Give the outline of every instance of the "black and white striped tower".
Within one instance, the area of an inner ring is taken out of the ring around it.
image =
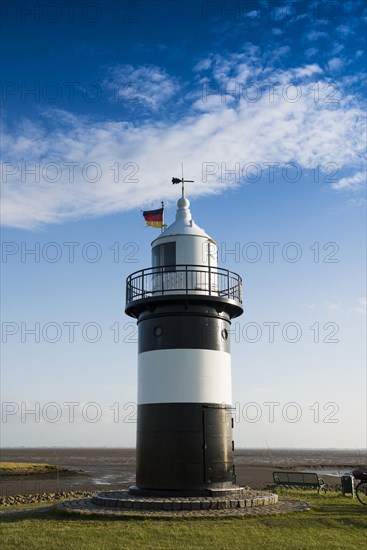
[[[240,276],[217,266],[217,244],[192,220],[189,199],[183,196],[178,201],[175,222],[164,230],[152,243],[152,267],[134,273],[127,278],[126,313],[138,321],[138,407],[136,485],[129,490],[142,495],[214,495],[236,490],[233,457],[231,377],[231,359],[228,335],[231,319],[242,314],[242,282]]]

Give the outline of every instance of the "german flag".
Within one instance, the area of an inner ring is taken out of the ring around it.
[[[148,226],[150,226],[158,228],[162,228],[163,226],[163,217],[164,207],[159,209],[147,211],[143,211],[143,215],[146,222]]]

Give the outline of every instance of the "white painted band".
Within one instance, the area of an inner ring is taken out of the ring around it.
[[[145,352],[138,354],[138,404],[159,403],[222,403],[230,405],[232,400],[231,383],[231,356],[228,352],[200,349],[166,349]]]

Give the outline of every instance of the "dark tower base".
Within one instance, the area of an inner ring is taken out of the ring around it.
[[[236,479],[231,455],[233,449],[231,408],[225,405],[192,403],[167,403],[157,404],[138,405],[137,462],[136,485],[132,490],[141,494],[165,494],[200,495],[210,495],[214,491],[232,490]]]
[[[135,485],[130,487],[128,492],[132,495],[136,495],[142,497],[154,498],[155,497],[169,498],[211,497],[234,497],[232,498],[240,497],[245,493],[245,489],[239,486],[233,485],[225,489],[214,489],[192,490],[191,491],[185,490],[174,490],[146,489],[141,488]]]

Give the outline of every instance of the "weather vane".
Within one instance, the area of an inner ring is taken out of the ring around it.
[[[182,179],[173,177],[171,181],[172,181],[172,184],[177,184],[181,183],[182,185],[182,199],[184,196],[184,184],[188,182],[188,183],[192,183],[195,181],[193,180],[186,180],[184,179],[183,162],[182,165]]]

